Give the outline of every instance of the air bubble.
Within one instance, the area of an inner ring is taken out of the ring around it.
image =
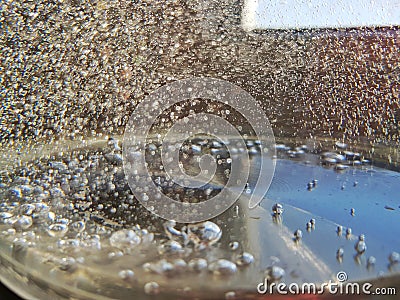
[[[294,233],[295,240],[299,241],[302,237],[303,235],[302,236],[302,231],[299,229],[297,229]]]
[[[359,240],[355,245],[355,250],[356,250],[358,254],[362,254],[366,251],[367,247],[365,241],[363,240]]]
[[[183,252],[183,248],[181,244],[179,242],[171,240],[168,241],[158,247],[158,252],[160,255],[169,254],[178,254]]]
[[[389,256],[389,260],[390,264],[396,264],[400,262],[400,254],[397,252],[392,252]]]
[[[55,223],[57,224],[53,224],[48,227],[48,231],[47,231],[50,236],[55,237],[62,237],[66,234],[68,230],[68,226],[65,224],[59,223]]]
[[[237,256],[235,261],[238,267],[239,266],[246,266],[254,262],[254,256],[251,254],[247,252],[243,252],[243,253]]]
[[[59,268],[63,271],[67,271],[71,272],[75,271],[76,267],[76,260],[72,257],[64,257],[66,258],[62,258],[59,262]]]
[[[231,300],[236,299],[236,293],[233,291],[228,291],[230,292],[226,292],[225,295],[225,299],[227,300]]]
[[[336,257],[339,259],[342,259],[344,254],[344,250],[343,248],[339,248],[336,253]]]
[[[340,224],[339,226],[338,224],[337,229],[336,231],[338,235],[341,235],[343,231],[343,228]]]
[[[222,235],[222,231],[218,225],[210,221],[207,221],[202,223],[194,224],[189,225],[187,229],[188,234],[188,238],[197,245],[203,246],[207,246],[211,245],[215,243],[220,239]]]
[[[178,259],[173,260],[172,263],[174,270],[177,273],[182,273],[187,269],[188,265],[183,259],[178,258]]]
[[[232,275],[236,273],[237,272],[237,268],[236,264],[228,260],[224,259],[220,259],[218,260],[213,262],[209,264],[208,269],[210,271],[215,275],[219,275],[223,276]]]
[[[113,251],[109,253],[108,253],[107,257],[110,259],[113,259],[121,257],[124,255],[122,251]]]
[[[374,266],[376,262],[376,258],[374,256],[370,256],[367,260],[367,267],[371,267]]]
[[[23,216],[18,217],[14,223],[13,222],[13,227],[18,230],[18,229],[23,230],[25,230],[32,226],[33,222],[31,217],[23,215]]]
[[[346,144],[342,142],[336,142],[335,144],[337,148],[344,149],[348,148],[347,147],[347,144]]]
[[[14,216],[12,215],[14,214],[12,214],[8,212],[0,212],[0,222],[4,222],[8,219]]]
[[[22,192],[21,188],[17,187],[13,187],[8,190],[8,195],[10,198],[10,199],[14,200],[22,198]]]
[[[190,260],[188,264],[189,269],[195,272],[200,272],[203,270],[207,269],[208,263],[206,259],[202,258],[194,258]]]
[[[149,295],[155,295],[159,294],[160,290],[159,284],[156,282],[149,282],[144,285],[144,292]]]
[[[312,224],[309,222],[307,222],[306,225],[306,229],[307,231],[311,231],[312,227]]]
[[[273,281],[278,281],[282,279],[285,275],[285,273],[284,269],[278,266],[272,266],[268,268],[265,273],[266,276]]]
[[[239,247],[239,243],[237,241],[233,241],[229,243],[229,248],[233,251],[237,250]]]
[[[118,277],[122,278],[121,279],[129,281],[130,280],[134,279],[135,275],[133,271],[129,269],[124,269],[126,270],[120,270],[122,271],[118,272]]]
[[[281,204],[277,203],[273,205],[272,210],[273,214],[278,216],[282,214],[283,212],[283,206]]]
[[[140,243],[141,239],[135,232],[135,231],[128,229],[124,229],[115,232],[112,234],[109,240],[111,245],[112,246],[124,251],[128,251],[129,253],[130,248],[137,246]]]
[[[57,242],[57,246],[61,249],[65,251],[77,250],[80,245],[80,240],[76,239],[68,239],[64,240],[60,240]]]
[[[26,215],[31,216],[35,209],[35,206],[32,204],[23,204],[19,209],[19,213],[22,215]]]

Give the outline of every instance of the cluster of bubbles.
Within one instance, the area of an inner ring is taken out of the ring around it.
[[[254,256],[247,252],[242,252],[234,256],[232,260],[222,258],[209,261],[203,257],[194,257],[190,258],[194,253],[200,253],[204,250],[208,249],[219,241],[222,235],[222,231],[218,225],[210,221],[182,226],[179,230],[175,221],[168,221],[164,223],[164,230],[168,239],[162,242],[158,249],[158,253],[162,256],[166,256],[173,260],[162,259],[152,263],[144,263],[143,268],[148,272],[170,275],[174,274],[178,274],[188,270],[198,273],[208,270],[216,275],[231,275],[237,272],[238,267],[243,267],[249,265],[254,262]],[[230,247],[234,251],[239,248],[238,242],[231,242]],[[186,261],[182,258],[189,258]]]
[[[354,244],[354,248],[356,253],[354,257],[356,262],[359,264],[361,263],[360,257],[365,253],[367,249],[367,245],[365,241],[365,234],[360,234],[356,243]],[[274,280],[280,280],[283,275],[285,274],[283,269],[275,265],[269,268],[266,273],[268,279],[268,277]],[[282,215],[284,210],[283,205],[279,203],[275,203],[272,207],[272,217],[275,222],[280,223],[282,222]],[[392,251],[388,257],[389,264],[388,266],[389,270],[400,262],[400,255],[396,251]],[[293,232],[293,241],[298,244],[302,238],[303,234],[301,230],[298,229]],[[336,258],[339,263],[343,262],[345,252],[342,246],[336,252]],[[309,222],[306,223],[306,229],[309,233],[316,228],[316,221],[313,217]],[[366,262],[366,268],[372,268],[375,264],[377,259],[373,256],[369,256]],[[352,230],[349,226],[345,231],[347,241],[348,240],[352,240]],[[336,232],[338,236],[341,236],[343,232],[343,226],[339,225],[338,224]]]
[[[361,150],[349,150],[346,144],[338,142],[334,145],[335,151],[319,152],[321,164],[341,172],[351,167],[369,165],[371,156],[381,156],[383,161],[394,165],[398,164],[399,123],[400,117],[397,68],[399,60],[396,28],[325,30],[311,30],[303,32],[245,32],[240,26],[239,7],[224,2],[195,1],[191,4],[174,0],[155,4],[151,1],[38,1],[17,1],[5,0],[0,3],[0,21],[3,27],[0,39],[1,99],[0,145],[2,170],[0,174],[0,229],[3,237],[12,244],[12,257],[23,262],[29,249],[41,248],[54,254],[46,260],[64,272],[73,272],[86,263],[82,253],[104,250],[110,260],[133,254],[139,249],[148,249],[155,244],[159,260],[142,264],[145,272],[169,275],[188,271],[195,273],[207,272],[220,276],[234,274],[255,260],[251,254],[242,250],[239,241],[230,241],[229,248],[235,253],[233,258],[221,257],[211,260],[194,255],[219,245],[222,229],[211,221],[179,228],[173,223],[157,225],[154,216],[142,208],[129,189],[122,168],[121,144],[115,139],[109,139],[104,147],[88,146],[89,139],[121,134],[134,108],[147,94],[172,81],[198,75],[225,79],[243,88],[260,101],[274,128],[275,134],[285,140],[312,138],[319,144],[324,138],[337,138],[365,144],[394,146],[394,151],[380,152],[371,146]],[[224,147],[210,140],[187,143],[181,154],[182,158],[208,149],[226,168],[231,162]],[[84,148],[32,159],[23,157],[27,148],[35,148],[45,143],[57,145],[58,140],[62,143],[81,141]],[[278,157],[306,160],[313,150],[308,145],[293,147],[277,144]],[[124,267],[116,275],[124,282],[133,282],[138,271]],[[264,275],[278,281],[286,274],[283,268],[273,264]],[[159,283],[149,280],[142,289],[149,295],[159,294],[161,288]],[[213,185],[195,196],[201,201],[213,196],[218,190]],[[258,142],[248,140],[245,149],[236,149],[254,155],[259,151]],[[229,118],[226,109],[206,103],[207,111],[219,111]],[[159,120],[163,126],[173,121],[177,115],[169,113]],[[366,245],[363,237],[355,246],[356,253],[365,253]],[[400,263],[399,253],[393,251],[388,258],[391,264]],[[283,211],[282,205],[276,205],[273,213],[279,217]],[[168,194],[169,182],[160,177],[160,183]],[[158,144],[149,145],[148,154],[159,151]],[[294,234],[296,240],[303,238],[300,228]],[[235,298],[235,292],[230,291],[225,294],[227,299]],[[315,225],[311,219],[305,227],[313,229]],[[312,181],[307,188],[317,188],[317,183]],[[376,259],[370,256],[368,263],[373,266]],[[194,196],[182,191],[182,198]],[[351,236],[351,229],[347,227],[347,236]],[[338,251],[338,256],[343,257],[343,251]],[[43,234],[50,240],[46,244]],[[230,174],[224,170],[225,179]]]
[[[310,146],[305,144],[298,146],[291,147],[282,143],[275,146],[278,158],[286,158],[298,161],[315,163],[315,154],[319,155],[319,160],[316,162],[324,167],[333,169],[338,172],[343,172],[352,167],[363,167],[370,166],[372,162],[370,157],[372,154],[368,152],[367,153],[363,152],[351,151],[349,146],[347,144],[339,142],[331,143],[323,143],[310,140]],[[314,179],[307,183],[307,188],[310,192],[318,186],[318,179]],[[375,158],[374,163],[379,165],[380,158]],[[323,150],[329,148],[333,149],[329,151]],[[354,182],[354,186],[356,186],[358,182]]]
[[[396,70],[399,60],[396,28],[357,29],[246,32],[240,27],[240,3],[234,4],[197,1],[191,5],[173,0],[151,5],[146,1],[135,2],[99,1],[95,4],[64,1],[55,3],[20,1],[2,1],[0,15],[4,30],[1,39],[2,67],[4,73],[1,79],[3,104],[0,136],[2,145],[17,145],[19,140],[35,144],[37,140],[51,140],[60,137],[79,138],[101,134],[120,134],[135,106],[146,94],[171,81],[199,75],[225,79],[243,88],[260,101],[273,124],[276,135],[292,138],[318,136],[361,140],[365,137],[374,144],[387,143],[396,145],[398,138],[399,109]],[[386,154],[386,160],[397,159],[393,154]]]
[[[101,146],[75,150],[67,153],[60,153],[28,162],[7,172],[3,172],[0,191],[3,201],[0,206],[0,226],[5,238],[12,242],[13,257],[22,261],[27,254],[27,249],[43,248],[47,250],[48,244],[43,242],[43,233],[48,236],[54,254],[47,261],[63,271],[74,272],[86,263],[83,254],[89,251],[107,251],[107,260],[113,260],[132,255],[150,248],[155,249],[156,253],[155,258],[142,263],[140,269],[124,267],[117,272],[117,276],[127,284],[138,284],[137,274],[141,272],[161,278],[181,277],[185,274],[211,274],[218,277],[231,276],[253,263],[256,258],[244,249],[239,241],[231,240],[227,246],[232,252],[231,256],[209,257],[204,254],[221,246],[221,239],[223,232],[219,225],[211,221],[193,224],[179,224],[173,221],[162,222],[142,207],[132,194],[122,173],[121,144],[117,139],[109,138]],[[184,150],[195,148],[200,143],[200,152],[225,149],[215,140],[193,139]],[[285,274],[285,269],[274,263],[265,272],[266,277],[275,281],[281,280]],[[148,281],[143,288],[146,293],[154,295],[162,290],[162,282]],[[364,234],[360,236],[354,247],[357,256],[365,255],[367,248]],[[275,220],[281,222],[284,209],[283,204],[277,203],[272,206],[272,213]],[[302,146],[303,155],[313,154],[321,165],[325,165],[324,159],[327,154],[313,153]],[[277,143],[278,156],[292,154],[295,150]],[[348,240],[352,241],[352,230],[338,225],[337,234],[344,232]],[[313,218],[305,223],[305,228],[309,233],[316,229],[316,220]],[[293,240],[300,244],[304,234],[300,228],[293,233]],[[238,151],[257,150],[258,141],[246,141],[247,148]],[[399,262],[398,254],[394,252],[389,255],[389,262],[392,267]],[[374,267],[376,259],[372,256],[367,259],[367,268]],[[345,254],[341,247],[336,254],[338,261],[342,261]],[[215,157],[228,160],[220,151]],[[155,151],[160,151],[154,143],[148,147]],[[314,189],[318,187],[318,180],[311,180]],[[225,170],[225,162],[220,167]]]
[[[19,261],[25,261],[29,251],[36,249],[45,253],[46,264],[52,265],[59,271],[77,274],[77,270],[86,267],[93,253],[107,253],[105,261],[113,261],[128,256],[134,256],[143,251],[157,250],[152,260],[144,262],[139,269],[125,267],[117,271],[116,276],[126,284],[133,285],[138,284],[138,274],[144,272],[152,276],[175,277],[184,274],[209,274],[221,277],[234,275],[254,262],[254,256],[243,249],[239,241],[230,241],[226,246],[233,253],[219,257],[204,255],[210,250],[221,246],[222,229],[216,223],[209,221],[185,225],[170,221],[163,222],[142,207],[132,194],[122,173],[121,148],[120,141],[110,137],[98,147],[79,149],[66,153],[59,153],[28,162],[12,170],[2,173],[0,191],[3,200],[0,206],[0,230],[5,238],[12,244],[12,257]],[[150,295],[158,294],[162,288],[162,284],[155,281],[148,281],[143,288],[144,292]],[[227,298],[233,298],[234,291],[227,292]]]

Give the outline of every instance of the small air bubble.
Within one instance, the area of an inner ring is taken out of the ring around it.
[[[149,282],[144,285],[144,292],[149,295],[155,295],[159,294],[160,290],[159,284],[156,282]]]

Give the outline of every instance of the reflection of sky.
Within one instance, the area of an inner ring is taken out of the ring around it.
[[[400,0],[328,0],[245,0],[245,6],[243,16],[243,26],[249,30],[257,28],[300,28],[323,27],[348,27],[371,26],[377,26],[400,25]]]

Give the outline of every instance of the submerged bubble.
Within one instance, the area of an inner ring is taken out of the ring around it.
[[[199,272],[205,269],[207,269],[208,263],[206,259],[202,258],[194,258],[190,260],[188,264],[189,269],[195,272]]]
[[[164,259],[159,260],[159,261],[151,263],[146,263],[142,266],[145,271],[162,275],[169,275],[173,273],[174,269],[174,268],[173,264]]]
[[[334,152],[324,152],[323,154],[322,152],[323,163],[332,164],[334,164],[338,162],[342,162],[346,160],[345,156]]]
[[[367,260],[367,267],[371,267],[374,266],[376,262],[376,258],[374,256],[370,256]]]
[[[298,229],[294,232],[294,236],[297,241],[301,239],[303,235],[302,236],[302,231],[299,229]]]
[[[177,273],[181,273],[185,271],[187,269],[188,265],[183,259],[179,258],[178,259],[174,259],[172,262],[174,269],[175,272]]]
[[[101,249],[101,244],[100,237],[96,235],[91,236],[89,235],[87,236],[85,236],[85,237],[81,242],[82,247],[91,249],[95,249],[97,250]]]
[[[158,283],[153,281],[154,282],[149,282],[144,285],[144,292],[149,295],[155,295],[159,294],[160,290],[159,284]]]
[[[122,270],[118,272],[118,277],[119,277],[124,280],[130,280],[134,279],[135,275],[133,271],[129,269],[124,269],[126,270]]]
[[[135,231],[128,229],[125,229],[114,232],[109,239],[111,246],[112,246],[122,250],[128,250],[132,247],[136,246],[140,243],[141,239],[135,232]]]
[[[274,146],[276,150],[281,151],[285,151],[290,150],[290,147],[289,147],[284,144],[275,144],[275,146]]]
[[[347,147],[347,144],[342,142],[338,142],[338,140],[335,144],[337,148],[344,149],[348,148]]]
[[[18,229],[23,230],[27,229],[32,226],[33,222],[31,217],[29,216],[24,215],[19,217],[18,217],[14,223],[13,222],[13,227],[18,230]]]
[[[307,231],[311,231],[312,227],[312,225],[309,221],[308,223],[307,221],[306,226]]]
[[[145,229],[143,229],[140,231],[141,243],[145,245],[150,243],[153,242],[154,238],[154,233],[152,233]]]
[[[273,281],[278,281],[282,279],[285,275],[285,272],[283,268],[274,265],[274,266],[269,267],[265,272],[265,274],[267,277]]]
[[[35,207],[33,204],[23,204],[19,209],[19,213],[22,215],[32,215],[33,211],[34,213]]]
[[[79,233],[83,232],[85,229],[85,222],[83,221],[78,221],[76,222],[75,222],[70,225],[71,231]]]
[[[233,291],[228,291],[230,292],[226,292],[225,295],[225,299],[227,300],[231,300],[236,299],[236,293]]]
[[[283,212],[283,206],[279,203],[275,203],[272,208],[272,211],[274,215],[281,215]]]
[[[17,187],[13,187],[8,190],[8,196],[13,200],[22,198],[22,192],[21,188]]]
[[[76,267],[76,260],[72,257],[63,257],[59,262],[59,268],[63,271],[67,271],[71,272],[75,271]]]
[[[50,236],[55,237],[62,237],[66,234],[68,230],[68,226],[65,224],[60,223],[56,223],[49,226],[47,231]]]
[[[77,250],[80,245],[80,240],[76,239],[62,239],[64,240],[60,240],[57,242],[57,246],[61,249],[70,251]]]
[[[110,154],[105,154],[104,156],[111,164],[116,165],[122,165],[123,159],[121,154],[115,153],[108,153]]]
[[[14,216],[12,215],[14,214],[12,214],[8,212],[0,212],[0,222],[5,222],[6,220],[7,219],[8,219]]]
[[[344,253],[344,249],[343,248],[339,248],[336,253],[336,257],[339,259],[343,258]]]
[[[349,168],[349,167],[348,165],[338,164],[335,166],[335,170],[338,171],[343,171]]]
[[[113,259],[118,258],[123,256],[125,254],[121,251],[111,251],[113,252],[109,252],[107,256],[109,259]]]
[[[397,252],[392,252],[389,256],[389,262],[392,264],[396,264],[400,262],[400,254]]]
[[[203,246],[207,246],[211,245],[215,243],[220,239],[222,235],[222,231],[218,225],[210,221],[200,223],[196,224],[192,224],[188,226],[188,238],[197,245]]]
[[[2,234],[4,234],[4,236],[12,236],[16,234],[16,230],[14,228],[10,228],[5,231],[2,231]]]
[[[337,228],[336,233],[337,231],[338,236],[342,235],[343,229],[344,228],[340,225],[338,225]]]
[[[251,254],[247,252],[243,252],[243,253],[237,256],[235,261],[238,266],[246,266],[254,262],[254,256]]]
[[[233,251],[237,250],[239,247],[239,243],[237,241],[233,241],[229,243],[229,248]]]
[[[31,242],[30,244],[25,238],[17,238],[13,240],[12,249],[12,257],[19,261],[23,261],[25,259],[27,252],[28,247],[31,246]]]
[[[237,268],[236,264],[228,260],[224,259],[220,259],[218,260],[213,262],[209,264],[208,269],[215,275],[219,275],[223,276],[228,275],[232,275],[237,272]]]
[[[358,254],[362,254],[366,251],[367,247],[365,241],[363,240],[359,240],[355,245],[355,250],[356,250]]]
[[[183,252],[183,248],[181,244],[179,242],[171,240],[169,240],[158,247],[158,252],[160,255],[169,254],[178,254]]]

